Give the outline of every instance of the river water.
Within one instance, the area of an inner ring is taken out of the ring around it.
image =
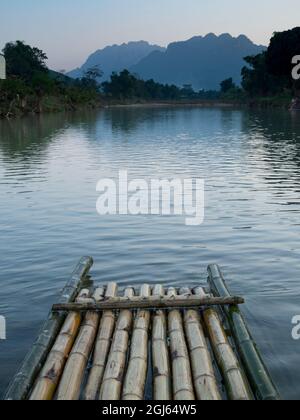
[[[4,391],[9,381],[32,344],[42,323],[78,259],[83,255],[92,255],[95,261],[92,274],[97,282],[117,281],[122,286],[145,282],[169,285],[196,285],[205,281],[207,264],[214,262],[220,263],[232,292],[246,297],[244,311],[254,336],[283,398],[300,399],[300,341],[292,340],[292,318],[300,313],[300,115],[279,111],[256,112],[247,110],[151,107],[145,108],[119,108],[67,115],[59,114],[0,122],[0,315],[5,316],[7,324],[7,341],[0,341],[0,396]],[[186,226],[182,216],[99,216],[96,211],[97,192],[96,185],[101,178],[117,178],[119,170],[127,170],[130,178],[200,178],[205,180],[205,220],[201,226]]]

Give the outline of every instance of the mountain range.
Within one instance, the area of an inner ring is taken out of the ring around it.
[[[261,53],[266,47],[254,44],[251,40],[244,35],[233,37],[229,34],[223,34],[219,36],[211,33],[203,37],[197,36],[185,41],[171,43],[166,49],[143,41],[107,47],[92,54],[81,68],[72,71],[67,75],[74,78],[81,78],[87,69],[97,65],[104,73],[102,80],[107,80],[113,71],[117,72],[126,69],[145,80],[153,79],[157,82],[172,84],[179,86],[192,85],[195,90],[210,90],[218,89],[224,79],[232,77],[236,85],[241,83],[241,69],[245,64],[244,57]]]
[[[162,52],[166,50],[159,46],[150,44],[144,41],[140,41],[138,42],[130,42],[126,44],[109,46],[101,50],[98,50],[89,56],[85,63],[79,68],[67,73],[68,76],[74,78],[81,78],[88,69],[97,66],[102,70],[103,74],[102,80],[108,80],[113,72],[119,72],[125,69],[129,69],[140,62],[144,58],[155,51]]]

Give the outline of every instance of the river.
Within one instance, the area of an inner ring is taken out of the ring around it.
[[[0,122],[0,315],[5,316],[7,324],[7,341],[0,341],[0,396],[25,356],[50,308],[81,255],[91,255],[96,260],[91,274],[98,283],[117,281],[122,286],[145,282],[169,285],[196,285],[205,282],[207,264],[214,262],[219,263],[233,292],[246,298],[244,311],[254,336],[283,398],[300,399],[300,367],[299,360],[300,342],[292,339],[292,318],[300,312],[300,115],[279,111],[257,111],[211,108],[143,107],[137,108],[119,108],[71,114],[47,115]],[[130,178],[200,178],[205,180],[205,222],[198,226],[186,226],[182,216],[101,216],[96,212],[97,182],[103,178],[117,178],[119,170],[127,170]]]

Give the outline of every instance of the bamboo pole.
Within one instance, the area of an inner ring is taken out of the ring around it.
[[[267,368],[264,363],[256,344],[248,328],[245,320],[238,306],[224,307],[223,309],[226,315],[230,325],[244,366],[249,380],[257,399],[262,400],[280,400],[280,395],[273,382]],[[228,289],[222,273],[218,265],[209,265],[208,270],[209,277],[208,279],[210,286],[217,296],[224,297],[230,296],[230,293]]]
[[[5,400],[23,400],[27,398],[33,384],[40,372],[49,352],[52,347],[65,319],[65,313],[57,314],[50,312],[48,319],[44,324],[38,337],[32,348],[26,357],[19,371],[13,379],[9,387],[5,396]],[[87,276],[93,264],[92,258],[88,257],[83,257],[79,262],[66,285],[59,299],[59,303],[67,303],[73,301],[80,286]]]
[[[65,322],[47,359],[31,395],[30,400],[40,401],[47,400],[52,400],[64,368],[65,364],[73,345],[81,323],[81,314],[74,312],[69,314]],[[90,293],[88,289],[82,289],[76,300],[78,302],[88,298]]]
[[[64,371],[61,381],[58,388],[57,400],[78,400],[81,392],[81,386],[85,371],[96,335],[100,317],[98,313],[94,312],[87,312],[83,323],[66,365]],[[104,297],[100,295],[99,289],[93,297],[100,300]]]
[[[182,316],[179,310],[173,310],[169,312],[168,319],[168,325],[170,341],[172,365],[173,381],[173,386],[174,400],[179,401],[195,400],[190,362],[186,343],[184,333],[182,318]],[[174,297],[177,293],[174,288],[170,288],[168,292],[169,297]]]
[[[53,311],[77,311],[81,312],[90,311],[116,310],[121,309],[149,309],[190,308],[198,308],[202,306],[222,306],[226,305],[239,304],[244,302],[244,299],[239,297],[228,297],[224,298],[216,297],[179,296],[170,296],[167,298],[160,298],[153,296],[142,300],[140,297],[124,298],[112,298],[96,304],[84,303],[80,304],[76,303],[64,304],[59,304],[53,305]]]
[[[155,312],[153,316],[152,339],[152,353],[153,375],[153,396],[155,401],[170,401],[172,398],[171,371],[169,358],[169,354],[167,340],[167,322],[165,313],[160,310]],[[153,291],[153,295],[162,297],[166,294],[162,285],[156,285]]]
[[[131,342],[131,348],[129,361],[127,371],[125,378],[122,396],[122,400],[144,400],[145,386],[147,377],[148,359],[148,334],[150,323],[150,311],[141,310],[137,314],[134,324],[134,327]],[[151,290],[149,285],[146,284],[141,287],[140,296],[143,298],[148,298],[151,294]]]
[[[107,363],[105,370],[102,384],[100,389],[99,400],[106,401],[121,400],[122,383],[124,375],[128,349],[129,339],[133,316],[131,310],[121,310],[117,323]],[[126,289],[125,293],[126,299],[132,298],[134,291],[133,289]]]
[[[194,383],[197,399],[207,401],[218,400],[222,400],[218,387],[210,354],[207,345],[206,339],[200,319],[199,312],[195,310],[189,310],[185,312],[184,319],[185,330],[190,354]],[[182,290],[181,293],[192,294],[190,289],[186,291]]]
[[[251,400],[252,398],[251,392],[239,362],[230,344],[218,314],[215,309],[206,309],[203,314],[204,319],[210,338],[213,350],[215,354],[218,365],[222,373],[226,386],[228,396],[230,400]],[[206,294],[203,290],[202,293]]]
[[[87,384],[84,393],[84,400],[96,400],[97,396],[99,392],[103,377],[104,371],[106,365],[108,354],[115,325],[115,314],[111,311],[104,311],[102,317],[98,334],[96,341],[92,367],[89,375]],[[113,297],[117,294],[117,283],[110,283],[107,288],[105,295],[106,298]]]

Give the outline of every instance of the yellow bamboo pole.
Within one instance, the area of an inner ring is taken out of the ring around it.
[[[4,397],[5,400],[24,400],[29,398],[31,389],[34,385],[35,380],[37,379],[46,360],[60,331],[66,317],[66,313],[60,314],[55,314],[51,312],[42,327],[37,339],[34,343],[31,349],[27,355],[18,372],[12,380]],[[86,278],[89,271],[93,264],[92,257],[82,257],[73,272],[71,277],[65,286],[59,298],[59,302],[64,303],[73,301]]]
[[[88,312],[81,327],[77,338],[67,363],[58,389],[57,400],[78,400],[81,392],[81,386],[85,371],[90,355],[93,346],[99,323],[100,315],[94,312]],[[104,297],[100,295],[100,291],[96,291],[95,297],[101,300]]]
[[[206,309],[203,314],[204,319],[210,338],[217,362],[224,378],[229,399],[232,400],[251,400],[252,396],[251,391],[241,367],[241,366],[231,346],[227,337],[216,309]],[[207,295],[204,291],[198,288],[198,294]]]
[[[185,330],[190,354],[194,383],[197,399],[207,401],[216,400],[220,400],[222,399],[219,391],[217,382],[214,371],[211,357],[208,348],[203,328],[200,319],[199,311],[193,310],[186,310],[184,317]],[[190,295],[192,294],[191,290],[186,290],[181,293]]]
[[[101,383],[103,378],[104,370],[106,365],[108,354],[115,325],[115,316],[113,311],[108,311],[104,311],[102,317],[97,338],[96,337],[96,341],[93,359],[92,367],[90,371],[87,384],[85,389],[83,398],[86,400],[96,400],[97,396],[99,392]],[[105,298],[111,298],[117,295],[117,283],[110,283],[107,288],[105,294]]]
[[[153,314],[152,341],[152,353],[153,375],[153,396],[155,401],[170,401],[172,397],[171,370],[170,365],[168,344],[167,343],[167,323],[166,316],[164,311],[158,310]],[[166,294],[162,285],[156,285],[153,291],[153,295],[156,296],[162,297]]]
[[[173,386],[174,400],[180,401],[195,400],[190,362],[184,334],[182,316],[179,310],[173,310],[169,312],[168,319],[168,325],[170,341],[171,351],[173,382]],[[168,297],[173,297],[177,295],[176,289],[170,288],[168,292]]]
[[[105,370],[102,384],[100,390],[99,399],[105,401],[121,400],[122,385],[125,369],[131,327],[132,325],[132,320],[133,316],[131,310],[122,310],[119,315],[107,363]],[[134,295],[134,289],[127,289],[125,292],[125,297],[129,298]]]
[[[133,334],[132,335],[130,356],[127,371],[125,377],[122,398],[124,400],[143,400],[144,398],[145,386],[147,377],[148,357],[148,334],[150,323],[150,311],[140,310],[137,314],[134,324]],[[151,290],[149,285],[146,284],[141,287],[140,296],[143,298],[148,298],[151,294]]]
[[[81,314],[74,312],[68,315],[51,351],[48,356],[44,366],[30,396],[30,400],[39,401],[48,400],[52,400],[56,390],[68,357],[73,345],[81,323]],[[77,302],[89,299],[90,291],[87,289],[82,289],[76,300]]]

